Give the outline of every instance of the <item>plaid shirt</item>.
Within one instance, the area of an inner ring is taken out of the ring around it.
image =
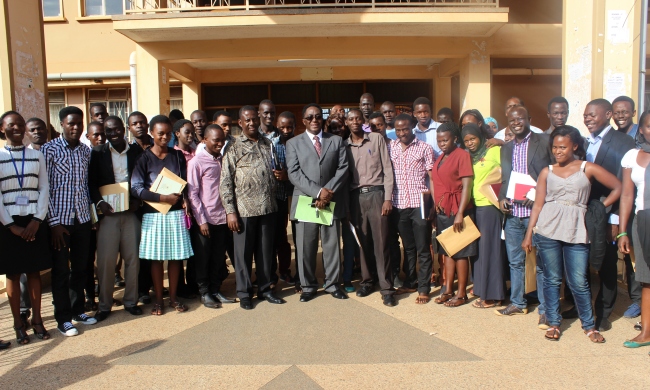
[[[530,132],[520,144],[513,140],[513,159],[512,163],[513,171],[524,174],[528,174],[527,159],[527,154],[528,146],[531,135]],[[531,208],[513,202],[512,207],[512,215],[516,217],[527,218],[531,216]]]
[[[434,162],[434,153],[432,147],[426,143],[416,138],[403,150],[399,140],[395,140],[391,141],[389,151],[395,177],[395,182],[393,191],[392,202],[394,207],[402,209],[409,208],[420,208],[421,193],[429,191],[426,180],[428,171],[432,169]]]
[[[65,225],[74,225],[75,219],[82,223],[90,222],[90,198],[88,182],[88,173],[91,149],[80,143],[73,149],[63,137],[59,137],[43,145],[41,150],[45,158],[50,187],[48,222],[50,226]]]

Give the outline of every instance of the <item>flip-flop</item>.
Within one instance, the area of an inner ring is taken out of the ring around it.
[[[594,329],[591,330],[586,332],[585,333],[588,338],[589,336],[590,341],[591,341],[594,343],[605,343],[606,341],[603,336],[602,341],[601,341],[594,339],[591,338],[591,335],[595,334],[599,334],[600,336],[600,332],[598,330]],[[602,335],[601,336],[602,338]]]
[[[441,294],[433,301],[437,304],[443,304],[449,300],[455,295],[452,293],[446,294],[448,293],[444,293],[442,294]]]
[[[550,327],[546,332],[544,337],[545,337],[546,340],[553,341],[559,341],[560,335],[561,337],[561,332],[559,328],[555,327]],[[550,336],[552,337],[549,337],[549,333],[552,332]],[[554,336],[557,334],[557,337]]]
[[[444,303],[445,307],[457,307],[468,303],[468,299],[467,295],[462,297],[454,297]]]

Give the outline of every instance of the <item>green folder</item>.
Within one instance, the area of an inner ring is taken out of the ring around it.
[[[324,209],[320,210],[311,205],[313,202],[313,198],[306,196],[299,196],[298,203],[296,208],[295,217],[299,222],[307,222],[321,224],[331,226],[333,221],[333,213],[336,203],[331,201]]]

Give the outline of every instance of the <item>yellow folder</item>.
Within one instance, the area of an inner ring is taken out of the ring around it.
[[[460,232],[454,232],[453,226],[450,227],[442,231],[442,233],[437,236],[437,239],[449,257],[451,257],[480,237],[480,233],[475,225],[469,216],[466,216],[463,221],[464,229]]]
[[[108,203],[113,209],[115,213],[129,210],[129,200],[130,196],[129,189],[129,182],[123,182],[121,183],[111,184],[99,187],[99,191],[104,201]]]
[[[163,195],[168,195],[182,192],[185,187],[187,182],[166,168],[163,169],[151,186],[150,191]],[[168,213],[172,206],[170,204],[159,202],[151,202],[147,201],[145,202],[158,211],[165,215]]]

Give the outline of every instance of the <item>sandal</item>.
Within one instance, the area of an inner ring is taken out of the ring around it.
[[[550,327],[545,334],[545,338],[550,341],[559,341],[559,340],[561,333],[560,329],[557,327]]]
[[[414,288],[403,287],[399,287],[395,292],[395,296],[396,295],[408,294],[417,292],[418,290]]]
[[[164,311],[162,305],[158,304],[154,304],[152,308],[151,313],[153,315],[159,316],[163,315]]]
[[[442,294],[441,294],[433,301],[437,304],[442,304],[446,302],[451,299],[454,295],[453,293],[444,293]]]
[[[585,331],[585,333],[593,343],[605,343],[606,341],[599,331],[595,329],[591,329],[593,330]],[[596,337],[591,337],[593,335]]]
[[[32,322],[33,330],[34,335],[39,339],[43,340],[47,340],[51,337],[48,331],[44,328],[43,323],[44,322],[38,323]],[[36,329],[37,326],[42,328],[43,330],[42,332],[38,332]]]
[[[29,343],[30,339],[27,333],[26,334],[26,329],[24,325],[23,325],[19,328],[14,327],[15,333],[16,331],[17,344],[20,345],[25,345]]]
[[[487,308],[492,308],[496,307],[501,306],[501,301],[497,301],[493,300],[491,302],[493,303],[486,303],[490,301],[488,300],[483,300],[479,298],[479,299],[473,302],[472,306],[476,308],[480,308],[484,309]]]
[[[425,304],[430,302],[430,298],[429,298],[428,294],[419,294],[415,301],[416,304]]]
[[[169,306],[173,308],[178,312],[184,312],[188,310],[188,309],[183,303],[179,301],[175,302],[171,302],[170,300]]]
[[[459,297],[456,296],[451,299],[445,302],[444,305],[447,307],[457,307],[468,303],[468,298],[467,296]]]

